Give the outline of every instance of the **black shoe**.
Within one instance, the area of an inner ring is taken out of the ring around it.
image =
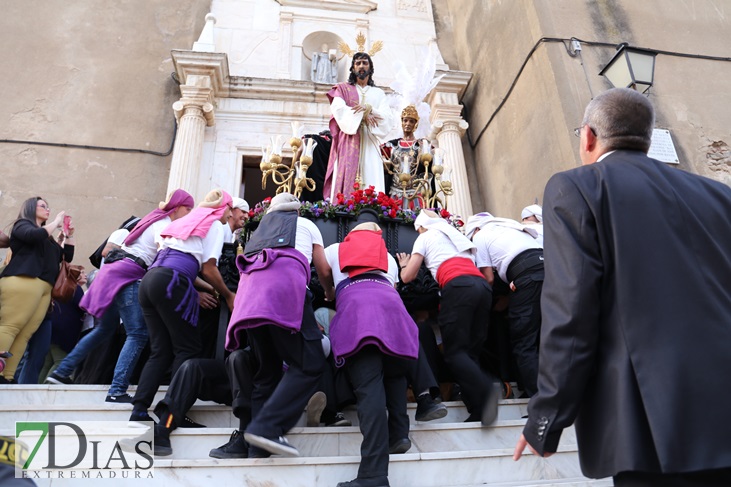
[[[150,453],[154,455],[166,456],[172,454],[169,437],[165,440],[158,437],[158,433],[155,429],[154,435],[148,430],[147,432],[137,437],[131,438],[123,438],[118,441],[118,444],[122,451],[132,453],[138,453],[138,450],[142,451],[146,454]],[[154,444],[154,448],[150,452],[150,440],[152,440]],[[167,453],[165,453],[165,445],[167,445]]]
[[[249,433],[245,433],[244,436],[245,440],[250,444],[268,451],[273,454],[280,454],[288,456],[299,456],[298,450],[293,446],[282,436],[269,438]]]
[[[187,416],[185,416],[179,426],[181,428],[205,428],[206,426],[197,422],[193,420]]]
[[[433,400],[430,394],[426,393],[421,395],[417,399],[417,407],[415,415],[416,421],[425,422],[445,417],[448,413],[447,407],[443,404],[437,403]]]
[[[491,383],[488,388],[488,394],[482,411],[481,422],[483,426],[490,426],[496,421],[498,413],[498,403],[501,387],[499,383]]]
[[[225,444],[217,448],[210,450],[209,455],[211,457],[221,459],[244,458],[248,458],[249,445],[245,441],[243,432],[239,430],[234,430],[230,437],[229,441]]]
[[[346,418],[342,412],[331,413],[326,410],[323,414],[321,418],[325,426],[332,427],[336,427],[341,426],[343,427],[348,426],[352,426],[352,422]]]
[[[401,454],[405,453],[410,449],[412,445],[411,441],[407,437],[402,439],[398,440],[389,446],[389,454]]]
[[[172,455],[173,451],[171,446],[171,442],[169,437],[170,431],[160,425],[156,424],[154,427],[154,447],[153,452],[155,456],[167,456]]]
[[[73,384],[73,380],[68,377],[63,377],[59,375],[54,372],[50,373],[45,380],[45,383],[51,384],[66,385]]]
[[[388,478],[379,478],[363,479],[357,478],[353,480],[346,482],[341,482],[337,484],[337,487],[391,487],[387,479]]]
[[[321,391],[317,391],[312,395],[307,404],[306,409],[306,427],[315,427],[319,426],[322,414],[325,408],[327,400],[325,393]]]
[[[248,457],[250,459],[268,458],[271,457],[271,453],[263,449],[250,445],[249,444]]]
[[[123,404],[131,403],[134,398],[127,393],[124,393],[119,395],[107,395],[105,401],[111,403],[118,403]]]
[[[133,410],[130,417],[128,424],[129,427],[149,427],[149,424],[144,424],[147,422],[155,423],[146,411]]]

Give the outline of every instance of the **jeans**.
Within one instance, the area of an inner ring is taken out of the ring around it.
[[[50,348],[51,340],[52,326],[51,319],[46,317],[31,338],[16,373],[18,384],[39,384],[39,376]]]
[[[135,281],[122,289],[115,297],[111,305],[103,315],[97,327],[85,336],[81,340],[57,368],[54,373],[63,377],[69,377],[86,356],[97,346],[112,338],[119,323],[120,316],[123,321],[127,337],[116,364],[113,380],[108,395],[119,395],[125,393],[129,385],[129,380],[141,353],[147,343],[148,334],[138,297],[139,281]]]

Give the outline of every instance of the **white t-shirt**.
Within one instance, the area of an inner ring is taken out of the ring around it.
[[[485,225],[473,238],[473,243],[477,246],[476,262],[477,268],[494,267],[503,281],[508,282],[507,271],[510,264],[516,256],[526,250],[542,248],[541,244],[528,233],[511,228],[494,225]]]
[[[190,254],[198,260],[200,267],[204,263],[212,259],[217,263],[222,251],[224,234],[223,225],[218,221],[214,221],[204,239],[196,236],[191,236],[186,240],[182,240],[172,237],[158,237],[158,242],[160,245],[160,249],[170,248]]]
[[[129,230],[125,229],[117,229],[111,234],[107,240],[107,243],[111,243],[118,246],[122,246],[125,238],[130,234]]]
[[[331,268],[335,287],[342,281],[348,278],[348,274],[341,272],[339,260],[339,243],[328,246],[325,250],[326,259]],[[398,265],[393,257],[388,253],[388,272],[375,271],[371,272],[373,273],[387,278],[393,286],[398,280]]]
[[[227,223],[221,225],[223,225],[223,239],[224,243],[232,243],[234,240],[234,235],[229,224]]]
[[[424,258],[424,262],[434,278],[436,279],[438,268],[445,261],[451,258],[458,257],[468,258],[474,262],[474,257],[471,251],[464,251],[460,252],[448,237],[443,233],[437,230],[432,229],[420,234],[417,238],[413,245],[412,254],[421,254]]]
[[[542,223],[538,223],[528,222],[522,224],[528,227],[534,229],[538,234],[538,238],[537,236],[536,240],[543,249],[543,242],[544,228]]]
[[[321,233],[315,224],[311,221],[302,217],[297,217],[297,227],[296,234],[295,249],[301,252],[307,259],[308,263],[312,262],[313,245],[317,244],[324,247],[323,240]]]
[[[165,217],[149,226],[130,246],[122,245],[122,250],[142,259],[149,267],[155,259],[158,249],[157,239],[159,241],[160,234],[164,228],[171,223],[170,217]]]

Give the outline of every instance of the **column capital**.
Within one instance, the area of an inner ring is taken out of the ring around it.
[[[194,116],[200,117],[205,120],[207,126],[211,126],[215,125],[215,119],[214,108],[211,103],[205,102],[201,104],[194,101],[181,99],[181,100],[174,102],[172,106],[176,120],[179,124],[181,117],[187,114],[190,114]]]
[[[437,138],[438,134],[449,132],[455,132],[461,138],[465,133],[470,124],[463,119],[450,119],[448,120],[437,120],[432,126],[432,134],[430,134],[431,138]]]
[[[181,91],[183,85],[200,85],[200,78],[207,78],[211,81],[209,85],[212,91],[211,95],[213,98],[218,97],[227,97],[229,92],[229,83],[230,77],[229,72],[227,54],[220,53],[177,50],[172,50],[171,52],[176,74],[181,84]]]

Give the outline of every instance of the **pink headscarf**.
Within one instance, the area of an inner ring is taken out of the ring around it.
[[[206,236],[213,222],[221,219],[225,212],[227,207],[232,204],[232,197],[226,192],[220,189],[216,189],[208,193],[204,201],[199,204],[199,206],[187,215],[173,222],[164,229],[161,233],[161,237],[171,237],[186,240],[191,236],[195,236],[203,238]]]
[[[135,242],[150,225],[170,215],[180,206],[191,207],[195,206],[193,197],[188,193],[181,189],[176,189],[167,202],[161,202],[158,208],[147,214],[135,227],[124,240],[124,244],[128,246]]]

